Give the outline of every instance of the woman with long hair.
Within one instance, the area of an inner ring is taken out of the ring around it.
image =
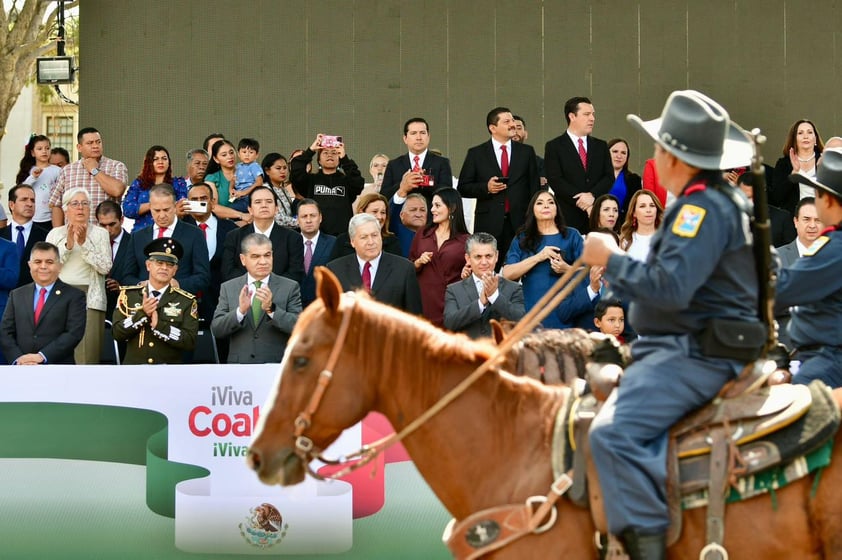
[[[359,198],[356,214],[365,213],[370,214],[376,217],[381,227],[382,250],[389,253],[402,256],[401,247],[399,239],[390,229],[390,218],[387,199],[379,193],[369,193]],[[336,236],[336,241],[329,260],[355,253],[354,248],[351,244],[348,232],[344,232]]]
[[[597,198],[594,202],[591,213],[589,217],[589,231],[596,231],[602,229],[607,229],[619,233],[620,219],[620,210],[621,204],[618,198],[612,194],[605,194]]]
[[[122,203],[123,212],[125,217],[134,219],[133,232],[153,224],[154,221],[150,211],[149,192],[154,185],[166,183],[172,185],[176,196],[176,201],[186,199],[188,190],[185,179],[181,177],[173,177],[170,156],[168,151],[165,147],[158,145],[153,145],[146,152],[140,173],[127,190]]]
[[[61,172],[61,168],[55,165],[50,164],[51,148],[51,142],[48,136],[32,134],[25,147],[24,154],[20,162],[19,169],[16,179],[16,184],[26,184],[32,187],[35,193],[35,212],[33,218],[34,223],[48,230],[52,228],[52,221],[51,210],[49,206],[49,198]]]
[[[276,224],[298,230],[297,207],[297,200],[298,196],[294,191],[289,180],[289,168],[287,159],[281,153],[273,152],[266,155],[263,159],[261,165],[264,177],[264,184],[271,187],[277,195],[278,207],[275,218]]]
[[[531,199],[525,220],[509,249],[501,273],[507,279],[522,282],[526,311],[530,310],[582,253],[583,247],[582,235],[574,228],[567,227],[554,195],[547,191],[539,191]],[[577,289],[543,320],[544,328],[567,328],[577,324],[577,320],[583,313],[592,312],[593,308],[585,288]]]
[[[627,141],[621,138],[610,139],[608,144],[615,180],[609,194],[614,195],[619,201],[619,205],[621,217],[627,213],[629,202],[634,193],[640,190],[642,184],[640,176],[630,171],[629,167],[630,149]]]
[[[794,173],[800,173],[814,179],[816,175],[816,166],[824,147],[821,137],[813,123],[807,119],[802,119],[795,122],[789,130],[782,152],[782,157],[777,160],[768,194],[770,204],[780,207],[794,214],[796,204],[802,198],[815,196],[815,189],[790,177]]]
[[[663,219],[664,210],[657,196],[652,192],[645,190],[640,190],[632,196],[626,218],[620,229],[620,248],[637,260],[645,262],[648,255],[652,237]]]
[[[414,264],[422,297],[423,315],[436,326],[443,326],[443,318],[445,294],[448,285],[461,279],[462,271],[465,265],[465,244],[469,235],[464,219],[462,199],[458,192],[452,187],[441,187],[433,195],[431,207],[432,223],[417,231],[410,249],[409,258]]]
[[[211,160],[208,167],[208,172],[205,178],[205,182],[210,185],[215,204],[213,212],[217,218],[236,220],[240,226],[252,222],[251,214],[240,212],[231,207],[230,194],[230,185],[236,182],[235,170],[236,162],[236,148],[229,140],[221,139],[212,144]],[[210,173],[211,163],[216,163],[216,171]]]

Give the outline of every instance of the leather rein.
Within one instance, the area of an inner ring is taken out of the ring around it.
[[[309,474],[318,480],[339,479],[366,465],[391,446],[399,442],[412,433],[456,399],[486,372],[495,369],[513,347],[568,296],[589,273],[589,267],[584,267],[580,257],[570,267],[500,343],[496,352],[461,382],[432,406],[398,433],[394,433],[345,456],[334,459],[325,458],[314,444],[304,433],[312,424],[312,417],[317,411],[333,376],[333,371],[345,342],[357,301],[353,299],[350,307],[343,315],[334,345],[307,406],[295,419],[295,453],[303,462]],[[314,458],[328,465],[346,465],[340,470],[328,475],[322,475],[309,465]]]

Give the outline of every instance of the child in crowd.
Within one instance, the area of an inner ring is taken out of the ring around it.
[[[625,327],[625,313],[621,302],[617,299],[605,299],[598,302],[594,309],[594,324],[601,333],[615,336],[621,344],[625,344],[625,339],[623,335]]]
[[[231,206],[236,210],[243,213],[248,213],[248,196],[254,188],[263,185],[263,171],[257,160],[259,156],[259,144],[257,140],[250,138],[242,138],[238,145],[238,155],[240,162],[235,168],[236,183],[232,185],[230,190]]]

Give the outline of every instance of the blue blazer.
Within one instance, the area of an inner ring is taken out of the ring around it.
[[[204,236],[201,229],[178,219],[172,236],[183,246],[184,253],[179,261],[175,279],[179,281],[180,288],[194,295],[201,291],[207,290],[210,284],[210,276],[208,252]],[[148,272],[145,265],[146,259],[144,252],[145,246],[152,241],[153,231],[154,226],[148,226],[133,233],[131,239],[132,254],[134,258],[129,258],[127,264],[126,284],[135,284],[148,279]]]
[[[33,223],[29,238],[25,246],[24,251],[19,260],[19,273],[16,288],[33,282],[28,263],[29,257],[34,244],[39,241],[46,241],[46,237],[49,231]],[[14,244],[14,239],[12,236],[12,225],[11,220],[5,228],[0,229],[0,238],[8,240]],[[13,234],[17,235],[16,230]]]
[[[9,292],[17,286],[19,275],[19,265],[16,245],[10,241],[0,238],[0,317],[2,317],[4,311],[8,300]],[[0,351],[0,364],[8,364]]]
[[[310,269],[305,275],[300,285],[301,291],[302,307],[309,305],[315,298],[315,280],[313,274],[316,266],[323,266],[327,264],[334,249],[337,237],[320,232],[318,242],[313,251],[313,256]],[[301,242],[303,245],[303,237]]]

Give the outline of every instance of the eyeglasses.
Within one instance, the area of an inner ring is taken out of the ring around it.
[[[91,202],[87,201],[72,201],[67,204],[68,207],[72,208],[89,207]]]

